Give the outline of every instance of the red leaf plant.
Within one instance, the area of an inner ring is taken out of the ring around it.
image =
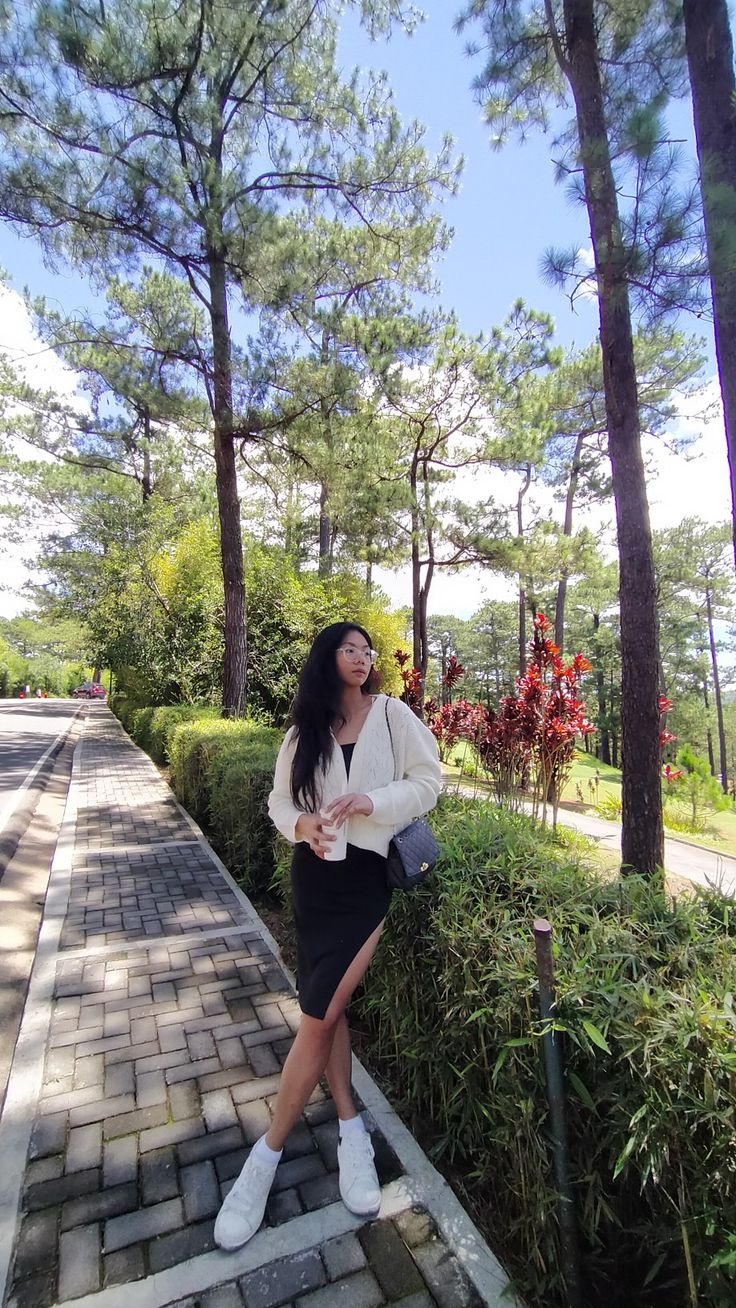
[[[394,651],[393,657],[399,668],[404,688],[400,698],[414,711],[421,715],[423,700],[423,679],[420,670],[415,667],[407,668],[410,657],[408,653],[400,649]]]
[[[451,655],[448,660],[445,673],[442,680],[443,684],[447,691],[447,702],[452,705],[452,692],[455,685],[464,676],[465,668],[458,660],[455,655]]]
[[[485,726],[485,714],[481,705],[462,699],[455,703],[446,704],[439,708],[430,700],[425,707],[428,726],[435,736],[441,761],[447,762],[452,748],[459,742],[464,740],[477,746]]]
[[[532,812],[546,824],[548,807],[551,803],[553,827],[556,827],[560,796],[571,769],[577,737],[595,731],[586,714],[585,704],[579,697],[579,681],[592,665],[582,654],[576,654],[569,666],[563,663],[559,649],[550,637],[551,625],[541,612],[535,618],[532,638],[529,644],[529,664],[525,676],[517,679],[515,693],[502,700],[498,713],[486,711],[486,728],[479,751],[500,802],[518,806],[520,790],[531,788]]]
[[[659,734],[659,740],[660,748],[663,749],[669,744],[678,738],[677,736],[667,729],[666,724],[667,715],[674,707],[673,701],[663,694],[659,694],[658,705],[661,724]],[[666,780],[671,780],[668,776]]]

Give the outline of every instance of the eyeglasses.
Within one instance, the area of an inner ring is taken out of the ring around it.
[[[376,663],[379,656],[377,651],[367,646],[360,648],[350,644],[338,647],[337,652],[342,653],[345,658],[352,662],[363,661],[368,659],[373,666]]]

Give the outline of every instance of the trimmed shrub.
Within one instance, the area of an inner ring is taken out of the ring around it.
[[[209,835],[212,845],[249,895],[270,890],[274,875],[276,832],[267,815],[267,797],[271,788],[276,757],[284,733],[251,720],[222,719],[212,706],[148,706],[134,710],[127,725],[130,735],[157,763],[169,765],[172,789],[180,802]]]
[[[123,722],[133,740],[152,757],[155,762],[161,765],[169,763],[169,747],[175,731],[181,724],[206,720],[219,721],[219,712],[215,707],[205,705],[150,706],[134,709],[128,723]]]
[[[267,890],[273,877],[276,832],[268,818],[266,800],[271,787],[276,757],[282,737],[281,731],[248,721],[212,717],[180,722],[166,737],[172,786],[179,800],[198,822],[206,828],[214,846],[231,872],[250,895]]]
[[[371,1054],[409,1122],[453,1168],[492,1241],[529,1303],[547,1308],[564,1303],[536,990],[533,919],[544,915],[554,923],[558,998],[556,1026],[564,1051],[573,1178],[590,1308],[667,1308],[692,1302],[688,1286],[697,1287],[698,1304],[721,1308],[736,1302],[733,1249],[736,1229],[736,1136],[734,1118],[736,953],[733,902],[715,895],[670,900],[660,885],[634,877],[607,879],[586,867],[581,839],[544,833],[526,817],[502,812],[488,802],[443,800],[432,821],[443,853],[431,886],[396,897],[360,1009],[375,1036]]]
[[[272,786],[276,756],[283,736],[283,732],[270,728],[256,727],[244,737],[213,753],[209,773],[209,826],[217,833],[218,851],[229,870],[252,893],[261,893],[269,889],[273,879],[276,833],[267,813],[267,798]]]

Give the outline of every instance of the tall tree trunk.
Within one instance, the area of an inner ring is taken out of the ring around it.
[[[291,470],[289,470],[285,516],[284,517],[284,550],[289,559],[296,554],[294,537],[295,537],[293,517],[294,509],[294,482],[291,474]]]
[[[208,256],[211,324],[213,345],[214,447],[224,593],[224,626],[223,715],[227,717],[244,716],[246,711],[246,677],[247,661],[246,608],[242,540],[233,433],[231,340],[229,330],[225,262],[222,251],[210,250]]]
[[[152,492],[151,460],[150,455],[151,429],[151,421],[149,408],[145,405],[144,412],[144,436],[142,486],[142,497],[144,504],[150,499]]]
[[[706,603],[706,613],[713,680],[713,684],[719,747],[720,780],[724,793],[728,795],[727,760],[726,741],[721,691],[713,624],[712,601],[710,588],[706,587],[705,595]]]
[[[523,572],[520,570],[518,577],[518,630],[519,660],[519,676],[523,677],[526,673],[527,667],[527,644],[526,621],[527,598],[525,589]],[[529,488],[531,479],[531,465],[527,465],[523,482],[517,497],[517,535],[520,541],[524,541],[523,508],[523,499]]]
[[[714,318],[715,345],[726,432],[732,496],[732,525],[734,560],[736,565],[736,260],[733,249],[733,234],[736,227],[736,117],[734,55],[727,0],[683,0],[683,9],[688,67],[692,94],[694,124],[699,161]]]
[[[572,461],[566,496],[563,529],[564,538],[570,538],[572,534],[573,511],[575,495],[578,487],[582,452],[585,437],[585,433],[580,433],[577,438]],[[567,568],[563,567],[558,584],[555,612],[555,634],[554,639],[562,654],[564,645],[564,623],[567,586],[569,574]]]
[[[428,599],[435,567],[434,544],[430,510],[429,485],[426,461],[421,459],[419,450],[415,450],[412,461],[409,478],[411,493],[411,556],[412,578],[412,649],[413,665],[420,673],[425,686],[429,655],[427,625]],[[428,559],[423,563],[420,552],[420,534],[425,539],[428,549]],[[419,504],[419,483],[421,475],[423,505]],[[423,717],[423,703],[415,711],[419,717]],[[427,571],[422,581],[422,567]]]
[[[598,634],[600,627],[600,616],[597,612],[593,614],[594,644],[596,651],[596,683],[599,723],[598,733],[599,737],[598,756],[601,762],[611,766],[611,754],[606,712],[605,677],[600,655],[600,648]]]
[[[416,665],[421,672],[423,688],[426,684],[429,659],[429,647],[427,627],[428,600],[435,567],[435,548],[431,509],[430,486],[426,459],[422,464],[423,510],[424,529],[427,548],[426,569],[420,592],[419,616],[419,640],[420,662]],[[422,702],[416,711],[418,716],[423,717],[423,695]]]
[[[563,0],[567,54],[562,63],[574,97],[586,198],[597,278],[605,399],[620,562],[620,608],[622,668],[621,714],[624,766],[622,792],[622,868],[651,876],[663,863],[664,846],[660,768],[658,689],[658,631],[652,546],[640,434],[637,387],[624,249],[604,110],[593,0]]]
[[[714,753],[712,732],[710,725],[710,706],[707,683],[707,680],[703,680],[703,696],[706,715],[706,728],[707,746],[710,770],[712,775],[716,775],[715,757]]]
[[[421,664],[421,625],[420,618],[421,596],[421,559],[419,546],[420,512],[418,501],[418,457],[414,456],[410,471],[411,509],[411,559],[412,581],[412,652],[413,666],[418,669]]]
[[[329,486],[323,481],[320,488],[319,521],[319,553],[318,572],[321,577],[330,576],[332,569],[332,554],[333,526],[329,511]],[[327,451],[332,450],[332,426],[330,409],[327,397],[322,393],[320,401],[322,433]],[[326,327],[322,333],[320,353],[320,360],[323,370],[328,367],[330,351],[330,333]]]
[[[328,489],[324,483],[320,485],[319,518],[319,554],[318,573],[320,577],[329,576],[331,571],[331,551],[330,547],[331,533],[331,523],[327,509],[328,499]]]

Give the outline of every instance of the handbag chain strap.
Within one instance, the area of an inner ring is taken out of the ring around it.
[[[389,698],[386,697],[384,706],[385,710],[386,725],[387,725],[393,760],[393,764],[394,780],[396,780],[396,756],[395,752],[392,732],[389,718],[388,707]]]

